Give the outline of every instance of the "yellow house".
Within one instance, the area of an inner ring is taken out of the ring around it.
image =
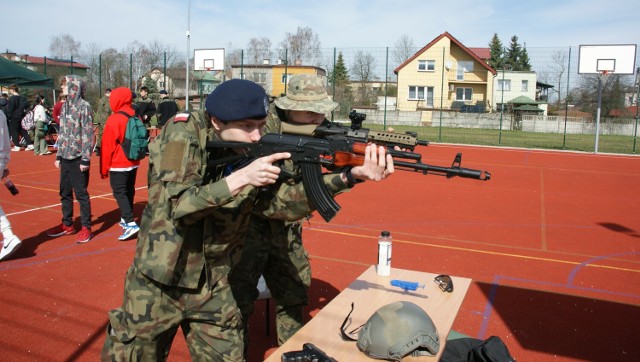
[[[267,64],[260,64],[258,65],[233,65],[232,70],[233,78],[241,78],[251,80],[259,84],[264,87],[266,92],[272,96],[277,97],[285,93],[285,82],[292,76],[298,74],[314,74],[322,77],[326,77],[326,71],[320,67],[299,65],[289,65],[279,64],[275,65]]]
[[[440,35],[395,69],[394,73],[398,75],[397,109],[403,111],[410,111],[434,109],[459,109],[465,106],[478,105],[489,111],[494,102],[492,98],[493,93],[493,77],[498,73],[474,52],[461,43],[446,31]]]

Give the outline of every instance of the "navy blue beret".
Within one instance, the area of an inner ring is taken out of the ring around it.
[[[268,98],[264,89],[259,85],[251,81],[240,79],[232,79],[222,83],[215,88],[208,96],[205,103],[205,107],[208,113],[220,120],[226,122],[247,119],[258,119],[265,118],[267,115],[269,104]]]

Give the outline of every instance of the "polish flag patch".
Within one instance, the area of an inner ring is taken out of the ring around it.
[[[174,118],[174,123],[179,122],[184,122],[188,120],[189,114],[190,113],[178,113]]]

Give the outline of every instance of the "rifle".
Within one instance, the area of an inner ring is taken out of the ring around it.
[[[397,147],[407,150],[413,151],[417,145],[428,146],[429,142],[424,140],[419,140],[416,133],[408,131],[404,133],[382,131],[378,131],[362,128],[363,121],[366,120],[366,114],[357,112],[353,110],[348,114],[352,124],[348,127],[337,123],[326,121],[320,125],[309,124],[309,125],[292,124],[284,122],[281,123],[281,133],[286,134],[295,134],[304,135],[331,140],[336,140],[347,139],[356,142],[368,143],[371,142],[391,148]]]
[[[365,149],[367,143],[343,137],[325,139],[299,135],[271,133],[265,135],[257,142],[252,143],[213,141],[207,143],[207,148],[232,148],[238,150],[239,155],[213,160],[209,160],[207,165],[211,166],[238,161],[242,159],[260,158],[274,153],[287,152],[291,154],[291,160],[300,167],[304,189],[308,199],[327,223],[337,214],[341,207],[331,196],[323,183],[322,167],[350,167],[363,165]],[[448,178],[455,177],[471,178],[481,180],[490,180],[489,172],[460,167],[462,154],[458,153],[451,167],[434,166],[422,163],[420,154],[388,148],[387,152],[394,158],[394,166],[399,169],[443,176]]]
[[[311,343],[305,343],[302,350],[283,353],[281,357],[281,362],[337,362],[337,360],[331,357],[330,357],[321,350]]]

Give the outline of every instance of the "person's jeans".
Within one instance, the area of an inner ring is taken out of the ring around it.
[[[73,196],[74,194],[80,206],[81,220],[82,226],[89,228],[91,227],[91,207],[89,194],[87,190],[89,181],[90,170],[84,172],[80,171],[81,158],[79,157],[72,160],[61,159],[60,164],[60,193],[63,217],[62,222],[68,226],[73,224]]]
[[[133,210],[133,204],[135,193],[135,185],[137,172],[138,168],[135,168],[130,171],[110,171],[109,175],[111,187],[121,213],[121,217],[125,222],[129,223],[134,221]]]

